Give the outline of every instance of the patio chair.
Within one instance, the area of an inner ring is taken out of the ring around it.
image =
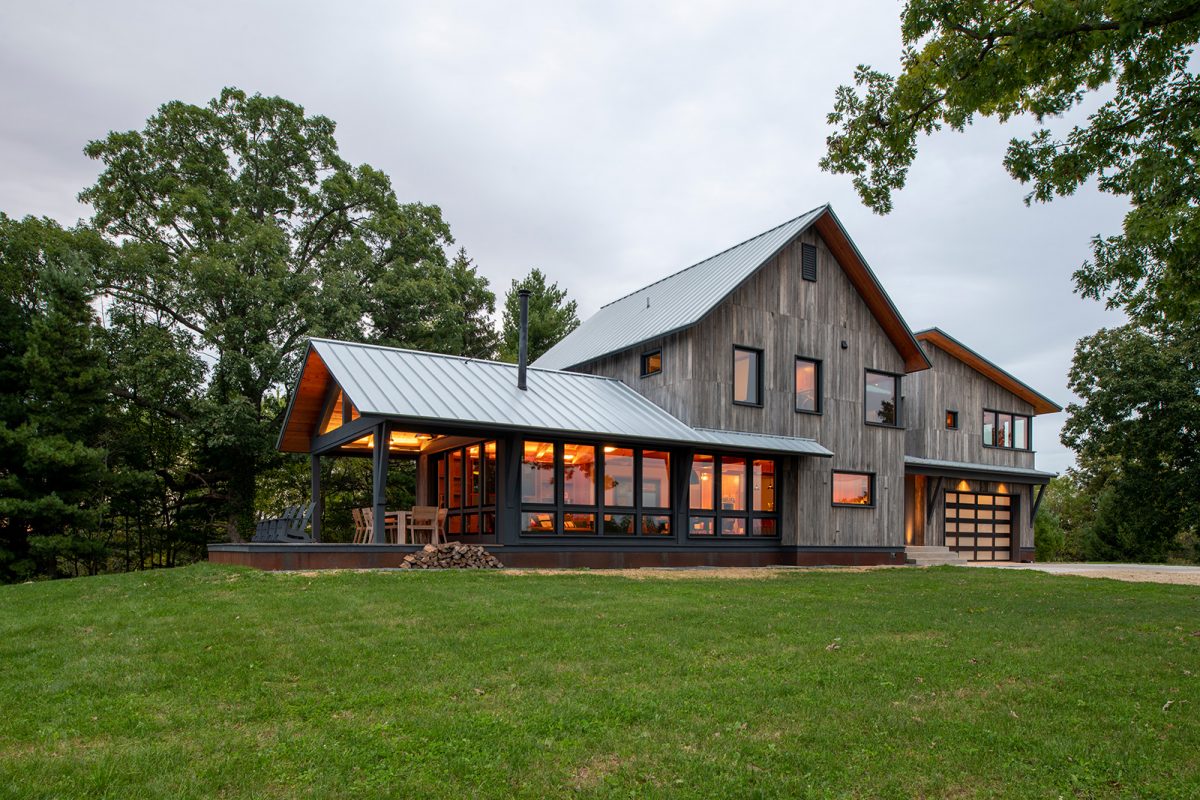
[[[445,538],[442,527],[448,510],[433,506],[414,506],[410,515],[408,527],[410,541],[414,543],[421,543],[425,533],[429,536],[427,543],[432,544],[445,543]]]
[[[373,543],[374,507],[366,507],[352,510],[355,523],[355,529],[354,544],[368,544]],[[395,543],[399,537],[399,520],[394,517],[390,518],[385,514],[385,543]]]

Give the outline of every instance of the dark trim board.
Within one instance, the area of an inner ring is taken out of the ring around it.
[[[857,566],[900,565],[906,563],[903,548],[807,547],[738,548],[708,549],[697,547],[676,548],[564,547],[552,550],[536,547],[485,545],[486,549],[508,567],[525,568],[590,568],[595,569],[657,567]],[[209,560],[214,563],[245,566],[266,570],[358,569],[400,568],[405,555],[420,549],[421,545],[285,544],[247,544],[209,544]]]

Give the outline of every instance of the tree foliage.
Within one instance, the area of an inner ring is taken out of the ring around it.
[[[530,292],[528,315],[528,358],[530,362],[537,359],[556,343],[579,326],[576,301],[567,299],[567,291],[559,288],[557,283],[547,283],[545,275],[536,267],[521,281],[514,280],[505,298],[503,313],[500,351],[503,361],[517,362],[519,345],[519,291],[527,288]]]
[[[1200,117],[1200,84],[1190,67],[1193,48],[1200,35],[1200,4],[1183,0],[1110,0],[1106,2],[994,0],[911,0],[902,13],[902,69],[898,77],[861,65],[854,74],[855,86],[840,86],[828,121],[836,126],[821,164],[827,171],[850,174],[864,203],[881,214],[891,210],[893,192],[902,188],[917,153],[917,137],[947,127],[960,132],[979,115],[1004,121],[1027,114],[1041,125],[1029,139],[1012,139],[1004,163],[1011,175],[1032,187],[1026,202],[1068,195],[1093,178],[1100,190],[1127,198],[1132,205],[1121,233],[1095,239],[1093,259],[1074,275],[1080,292],[1140,315],[1166,315],[1178,320],[1197,313],[1200,297],[1200,182],[1197,178],[1197,121]],[[1080,105],[1091,94],[1103,100],[1085,122],[1057,135],[1044,123]]]
[[[276,459],[272,449],[282,406],[268,400],[295,376],[305,339],[312,335],[366,337],[369,318],[386,315],[374,285],[396,297],[396,286],[427,270],[444,269],[450,232],[436,206],[399,202],[386,175],[367,165],[353,166],[339,156],[332,120],[310,115],[290,101],[227,89],[205,106],[168,102],[138,131],[116,132],[88,144],[84,151],[104,166],[99,179],[79,196],[95,208],[94,226],[122,246],[98,287],[122,304],[166,324],[192,352],[214,354],[206,385],[207,403],[198,407],[199,462],[227,497],[227,532],[236,540],[251,521],[257,474]]]
[[[103,421],[108,405],[106,362],[98,342],[87,289],[94,266],[87,254],[97,243],[83,231],[66,231],[50,220],[12,220],[0,213],[0,273],[4,291],[0,297],[0,531],[0,580],[59,573],[66,561],[92,573],[99,570],[105,547],[94,537],[105,509],[106,452],[103,446]]]
[[[1063,430],[1063,441],[1078,453],[1082,477],[1094,496],[1095,516],[1090,525],[1100,557],[1160,560],[1190,549],[1200,531],[1200,320],[1193,319],[1149,329],[1133,324],[1103,330],[1079,342],[1070,375],[1070,388],[1082,401],[1069,406],[1070,417]]]

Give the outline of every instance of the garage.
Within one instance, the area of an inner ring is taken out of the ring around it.
[[[1017,498],[1013,495],[951,491],[945,494],[945,544],[949,549],[961,553],[971,560],[980,561],[1007,561],[1012,559],[1013,525],[1015,519]]]

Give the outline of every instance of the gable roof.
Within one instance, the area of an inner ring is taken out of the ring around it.
[[[969,347],[938,328],[934,327],[915,333],[917,340],[929,342],[1033,406],[1035,414],[1055,413],[1062,411],[1062,407]]]
[[[287,452],[310,452],[312,434],[323,408],[326,392],[336,383],[362,416],[384,418],[419,427],[423,424],[456,425],[475,430],[519,430],[665,443],[736,446],[748,450],[828,456],[832,453],[812,439],[781,436],[761,436],[725,431],[729,439],[717,440],[684,423],[616,379],[530,367],[526,390],[517,389],[517,365],[336,340],[312,339],[309,344],[302,370],[279,437],[278,448]]]
[[[811,227],[817,230],[904,360],[906,372],[926,369],[930,366],[909,328],[831,209],[828,203],[606,305],[534,362],[536,366],[557,369],[574,367],[695,325],[779,252]]]

